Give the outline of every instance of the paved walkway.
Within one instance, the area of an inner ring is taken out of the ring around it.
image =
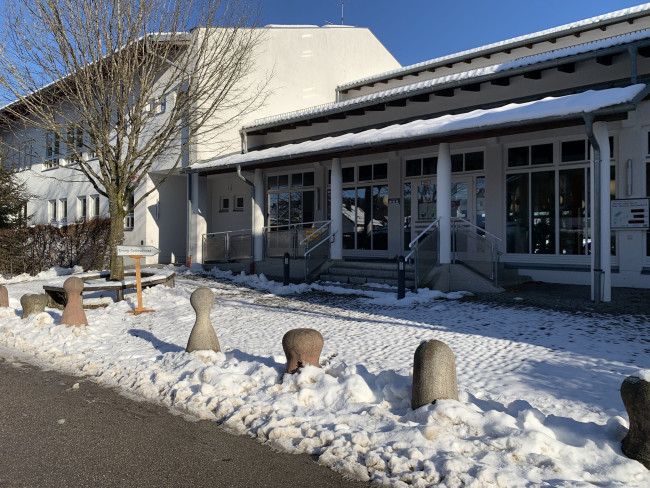
[[[511,307],[533,307],[567,312],[586,313],[595,313],[611,315],[650,315],[650,289],[628,288],[612,288],[612,301],[605,303],[596,304],[591,299],[591,290],[589,286],[556,284],[537,282],[531,282],[507,289],[503,293],[495,294],[478,294],[467,299],[495,305],[501,305]]]
[[[229,435],[213,421],[189,421],[162,408],[145,402],[136,402],[86,380],[42,370],[10,359],[0,358],[0,487],[209,487],[354,487],[361,488],[370,484],[348,481],[329,469],[317,464],[309,456],[277,453],[248,437]]]

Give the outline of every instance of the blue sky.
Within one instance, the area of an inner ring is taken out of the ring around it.
[[[403,66],[445,55],[610,12],[645,3],[637,0],[410,0],[344,0],[344,24],[369,28]],[[263,11],[261,24],[312,24],[341,23],[341,0],[262,0]]]

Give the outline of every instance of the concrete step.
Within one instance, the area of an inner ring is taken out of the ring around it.
[[[327,274],[322,274],[319,281],[323,281],[336,283],[356,285],[368,285],[373,284],[386,285],[398,287],[398,279],[380,278],[357,276],[352,276],[336,274]],[[414,280],[410,280],[406,279],[405,284],[406,288],[412,289],[414,286]]]
[[[337,264],[329,268],[328,274],[339,275],[361,276],[370,278],[387,279],[398,279],[398,273],[397,269],[384,269],[360,268],[349,268]],[[406,270],[405,275],[407,279],[414,279],[414,270]]]

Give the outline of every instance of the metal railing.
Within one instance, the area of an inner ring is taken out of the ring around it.
[[[414,239],[409,244],[410,251],[405,258],[405,262],[413,258],[414,260],[414,291],[416,291],[420,284],[420,276],[426,277],[432,269],[439,265],[439,217],[432,222]]]
[[[452,254],[451,256],[452,262],[460,262],[479,274],[492,281],[495,286],[498,286],[498,265],[500,254],[498,249],[501,239],[469,221],[459,218],[451,218],[451,224],[452,246],[451,250]]]
[[[267,257],[283,257],[287,251],[293,259],[303,257],[307,248],[306,243],[311,236],[316,232],[325,224],[329,224],[330,221],[318,221],[287,225],[281,225],[269,226],[264,228],[265,240],[265,253]]]
[[[500,253],[498,249],[501,239],[469,221],[459,218],[451,218],[451,262],[463,264],[474,271],[492,281],[494,285],[498,287],[498,265]],[[406,261],[413,259],[415,276],[415,288],[424,284],[430,272],[440,264],[440,221],[437,217],[414,239],[409,244],[410,251],[405,258]]]
[[[228,261],[243,259],[249,259],[252,254],[252,233],[250,229],[244,229],[242,230],[228,231],[205,234],[203,236],[203,258],[204,262]]]
[[[331,221],[326,221],[318,228],[313,230],[304,238],[300,241],[300,245],[304,247],[305,275],[305,280],[309,282],[311,273],[312,273],[323,265],[330,257],[330,243],[334,241],[335,236],[331,232]]]

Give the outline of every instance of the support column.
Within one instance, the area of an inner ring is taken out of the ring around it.
[[[595,215],[594,218],[599,218],[600,228],[600,241],[598,246],[600,249],[600,262],[602,271],[601,284],[601,298],[603,302],[611,302],[611,234],[610,211],[610,152],[609,137],[606,122],[594,122],[593,127],[593,131],[600,148],[600,182],[593,182],[600,185],[600,216]]]
[[[253,223],[254,257],[254,261],[257,262],[262,261],[264,257],[264,217],[265,199],[264,184],[262,170],[258,168],[255,170],[254,179],[254,198],[252,211],[253,213]]]
[[[451,226],[450,222],[451,214],[451,159],[449,143],[440,143],[437,164],[437,216],[440,220],[440,239],[439,248],[440,264],[451,264]]]
[[[342,209],[342,175],[341,162],[339,158],[332,159],[331,178],[331,232],[334,236],[334,240],[331,244],[330,251],[332,259],[342,259]]]
[[[197,173],[192,173],[188,176],[191,178],[190,187],[190,206],[191,210],[190,217],[190,233],[189,244],[190,248],[191,264],[200,266],[203,261],[203,237],[207,232],[207,176],[201,175]]]

